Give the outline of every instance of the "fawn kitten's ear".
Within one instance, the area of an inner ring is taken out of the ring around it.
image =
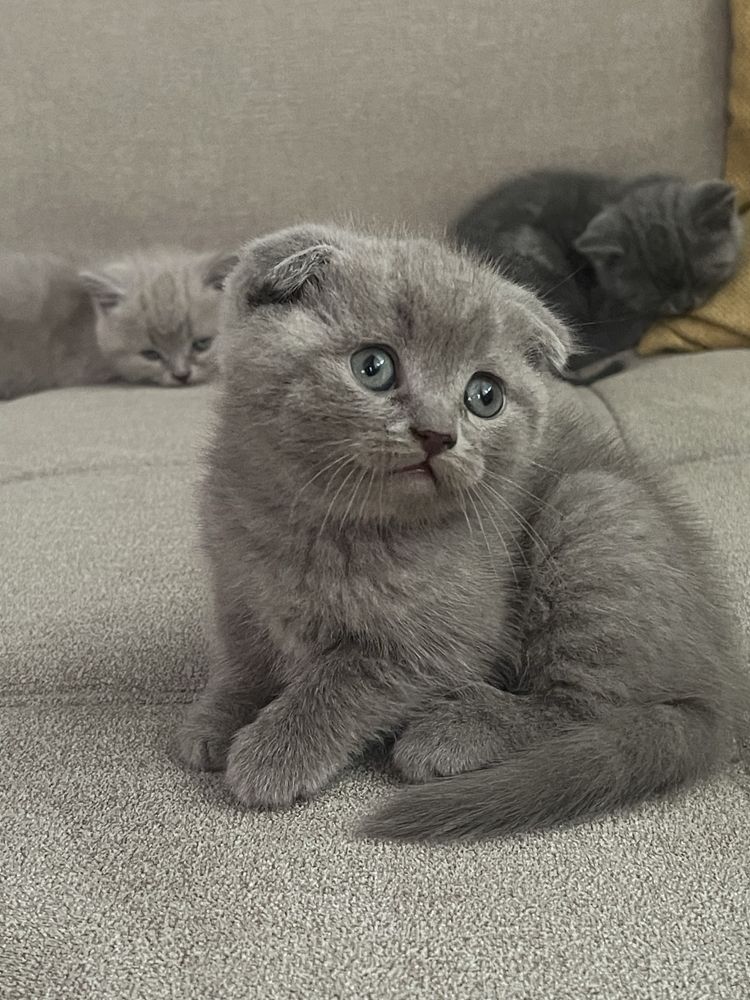
[[[234,253],[217,253],[219,254],[210,255],[204,265],[203,280],[206,286],[219,290],[223,289],[228,276],[238,263],[240,258],[238,254]]]
[[[736,193],[734,188],[729,184],[723,181],[706,181],[693,184],[690,189],[692,204],[692,218],[695,225],[701,229],[717,233],[726,231],[729,227],[736,212]]]
[[[104,273],[84,271],[77,275],[83,286],[94,302],[103,312],[107,312],[119,304],[125,296],[125,290],[115,279]]]
[[[252,307],[275,304],[286,304],[296,301],[308,286],[319,286],[328,265],[340,248],[335,232],[325,227],[306,226],[286,229],[254,241],[246,246],[232,280],[233,287],[240,288],[246,304]]]

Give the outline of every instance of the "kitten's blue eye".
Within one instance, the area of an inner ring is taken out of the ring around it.
[[[161,356],[157,350],[151,349],[145,349],[140,352],[141,356],[146,359],[150,361],[161,361]]]
[[[351,367],[355,376],[362,385],[373,391],[380,392],[389,390],[395,385],[396,379],[395,361],[391,354],[381,347],[368,347],[355,352],[351,358]]]
[[[192,342],[192,346],[193,350],[200,353],[206,351],[211,345],[213,338],[209,337],[197,339]]]
[[[467,409],[479,417],[487,419],[498,415],[504,407],[505,401],[505,394],[503,386],[500,380],[486,373],[478,372],[470,379],[465,389],[464,400]]]

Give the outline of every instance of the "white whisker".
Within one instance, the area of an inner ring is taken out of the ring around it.
[[[364,517],[365,509],[367,505],[375,478],[375,467],[374,464],[371,468],[370,478],[365,493],[364,498],[360,507],[358,518],[358,523],[362,523]]]
[[[474,509],[477,519],[486,547],[490,564],[495,574],[499,576],[496,569],[492,551],[489,542],[482,519],[471,492],[470,490],[467,495]]]
[[[546,297],[566,282],[578,274],[586,265],[582,264],[577,268],[558,281],[550,287],[539,293],[539,297],[544,301]]]
[[[359,478],[356,482],[353,489],[352,494],[345,509],[340,521],[338,534],[340,535],[343,527],[348,517],[349,512],[360,487],[362,484],[367,473],[366,468],[362,468],[361,474]]]
[[[519,583],[514,564],[502,533],[495,521],[489,508],[484,502],[478,490],[475,496],[487,514],[497,534],[504,551],[510,569],[516,585]]]
[[[385,521],[383,503],[383,494],[385,479],[385,473],[381,471],[380,478],[378,509],[379,513],[379,528],[382,535],[385,529]]]
[[[326,524],[336,500],[344,487],[351,477],[356,471],[356,466],[353,459],[348,459],[352,466],[342,482],[334,494],[329,504],[319,530],[317,537],[318,540],[322,535]],[[343,466],[336,469],[332,474],[331,479],[345,468],[347,466]],[[328,488],[327,486],[324,492],[324,496]]]
[[[502,482],[511,486],[555,513],[561,516],[560,511],[552,505],[536,494],[528,490],[510,478],[502,475],[495,471],[491,472],[485,471],[484,476],[492,480],[496,480]]]
[[[529,463],[534,466],[540,469],[550,473],[559,477],[562,475],[561,470],[550,467],[538,462],[534,460],[529,459]]]
[[[337,457],[327,464],[310,478],[306,482],[299,490],[289,510],[289,518],[291,519],[293,513],[304,491],[323,474],[330,469],[347,461],[348,456],[345,455]]]
[[[465,491],[460,489],[459,490],[459,495],[461,502],[461,506],[462,512],[466,521],[470,537],[473,538],[473,529],[466,505],[465,500]]]
[[[537,548],[544,559],[552,561],[549,548],[538,533],[526,518],[525,518],[515,509],[511,503],[487,483],[483,483],[484,488],[500,503],[517,522],[528,536],[532,542]]]

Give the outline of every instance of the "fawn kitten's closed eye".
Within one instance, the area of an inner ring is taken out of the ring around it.
[[[192,341],[191,348],[193,352],[202,353],[208,350],[214,341],[214,337],[207,337]],[[159,351],[151,348],[140,350],[140,356],[151,362],[162,362],[166,363],[166,360]]]

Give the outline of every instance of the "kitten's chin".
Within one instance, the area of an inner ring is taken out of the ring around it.
[[[383,494],[373,489],[372,517],[377,519],[386,511],[389,520],[405,525],[439,521],[461,509],[461,504],[450,482],[428,463],[423,462],[387,473],[383,479]]]

